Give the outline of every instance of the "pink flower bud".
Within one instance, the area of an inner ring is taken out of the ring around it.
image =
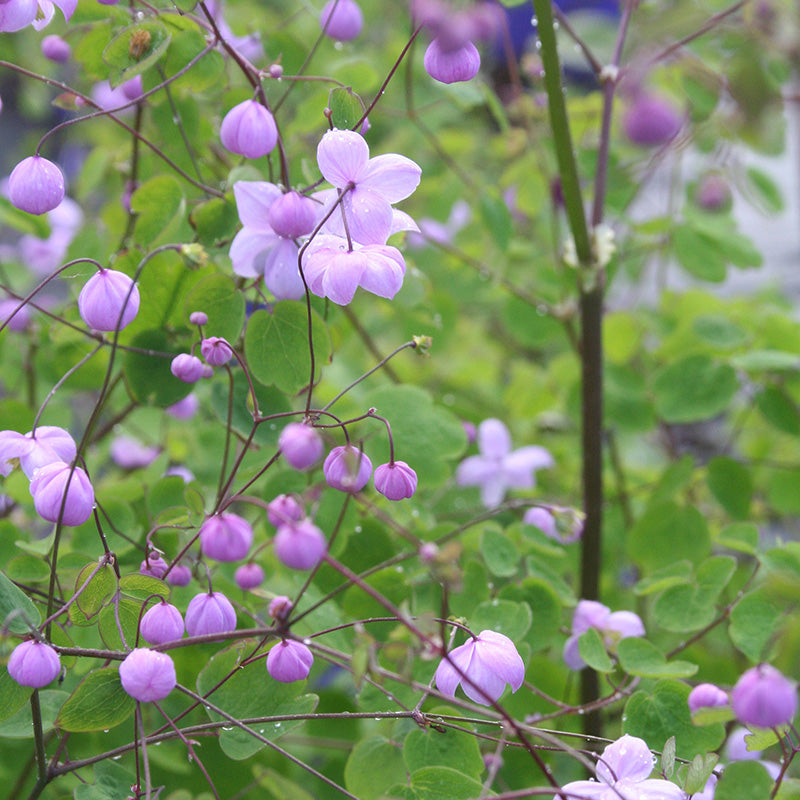
[[[263,583],[265,577],[263,568],[259,564],[253,563],[248,563],[239,567],[234,574],[235,581],[240,588],[245,591],[258,587]]]
[[[431,77],[440,82],[447,84],[469,81],[477,75],[481,62],[479,52],[472,42],[467,40],[453,49],[444,48],[439,36],[431,41],[424,55],[423,64],[426,71]]]
[[[10,677],[21,686],[39,688],[46,686],[56,678],[61,669],[59,654],[48,644],[28,640],[16,646],[9,659],[7,669]]]
[[[372,473],[372,464],[366,454],[350,445],[333,448],[326,458],[323,467],[325,478],[329,486],[344,492],[359,492],[367,483]]]
[[[419,547],[418,554],[422,562],[428,564],[432,563],[436,558],[439,552],[439,548],[434,542],[425,542]]]
[[[558,541],[562,541],[558,532],[555,518],[549,510],[541,507],[533,507],[526,511],[523,517],[524,523],[535,527],[542,531],[547,537]]]
[[[396,501],[409,498],[415,493],[417,486],[417,476],[415,471],[402,461],[396,461],[376,467],[374,475],[375,489],[390,500]]]
[[[140,624],[140,634],[147,642],[156,645],[181,639],[184,632],[184,623],[180,611],[174,606],[165,602],[159,602],[148,610],[142,617]]]
[[[293,522],[279,526],[273,541],[276,556],[284,564],[292,569],[309,570],[316,566],[323,557],[327,549],[327,542],[321,530],[307,519],[297,522]]]
[[[167,583],[173,586],[186,586],[191,582],[192,574],[190,567],[181,564],[174,566],[166,576]]]
[[[663,145],[672,140],[678,133],[683,123],[682,118],[672,103],[656,95],[640,93],[635,98],[623,117],[622,123],[625,134],[629,140],[635,144],[647,147]]]
[[[293,191],[280,195],[270,206],[267,215],[267,220],[270,226],[278,236],[289,239],[295,239],[310,233],[315,228],[317,204],[309,198]]]
[[[284,71],[282,65],[276,63],[269,66],[269,71],[270,77],[276,79],[280,79],[282,76]]]
[[[181,353],[172,360],[170,369],[173,375],[180,380],[186,383],[195,383],[203,377],[204,370],[204,366],[200,359],[187,353]]]
[[[222,562],[234,562],[245,558],[253,542],[253,531],[251,525],[243,518],[234,513],[223,513],[212,516],[205,520],[200,529],[199,533],[202,552],[206,556]]]
[[[168,696],[177,683],[175,668],[171,657],[165,653],[143,648],[136,648],[129,653],[120,665],[119,670],[120,680],[123,688],[128,695],[141,702],[146,702],[162,700]]]
[[[220,136],[223,146],[231,152],[250,158],[258,158],[270,152],[277,143],[278,133],[272,114],[262,105],[254,100],[247,100],[232,108],[226,115],[221,125]]]
[[[350,41],[359,35],[363,27],[363,16],[360,8],[354,0],[329,0],[323,8],[320,17],[320,27],[328,37],[342,41]]]
[[[14,206],[24,211],[39,215],[51,211],[61,203],[65,194],[65,184],[63,174],[56,164],[40,156],[31,156],[18,163],[10,175],[8,182],[9,199]]]
[[[188,605],[185,617],[186,632],[191,636],[209,635],[229,632],[236,629],[236,613],[230,601],[222,594],[218,592],[208,593],[204,592],[195,596]]]
[[[287,425],[281,432],[278,444],[287,462],[297,470],[306,470],[318,462],[324,451],[324,444],[318,432],[309,424],[295,422]]]
[[[717,211],[727,207],[731,201],[731,191],[728,182],[720,175],[712,173],[704,176],[697,187],[695,197],[697,204],[702,208],[709,211]]]
[[[477,429],[474,423],[467,421],[462,421],[462,426],[465,433],[467,437],[468,444],[472,444],[476,441],[477,437]]]
[[[133,469],[146,467],[156,459],[160,452],[159,448],[146,446],[133,437],[125,436],[118,436],[112,440],[109,450],[110,455],[115,464],[124,469]]]
[[[80,293],[78,300],[79,312],[85,323],[94,330],[107,331],[122,330],[136,318],[139,309],[140,301],[139,291],[132,279],[122,272],[106,269],[101,269],[89,278]]]
[[[204,339],[201,343],[201,353],[208,363],[212,367],[225,365],[233,356],[233,352],[229,343],[223,337],[211,337]]]
[[[293,640],[284,640],[273,646],[267,655],[266,665],[269,675],[276,681],[287,683],[305,679],[309,674],[313,661],[313,656],[308,647],[301,643]]]
[[[268,519],[271,525],[277,528],[281,525],[300,520],[304,517],[304,512],[300,503],[292,495],[281,494],[274,498],[268,505]]]
[[[44,56],[50,60],[57,63],[64,63],[68,61],[71,54],[71,47],[64,39],[56,35],[49,35],[44,37],[41,43],[41,50]]]
[[[177,419],[184,420],[191,419],[196,413],[199,407],[199,401],[195,394],[190,394],[165,409],[166,413]]]
[[[70,526],[82,525],[91,515],[94,505],[94,492],[90,481],[85,471],[79,467],[72,468],[69,464],[60,461],[56,461],[42,467],[35,473],[30,485],[30,489],[36,511],[42,518],[50,522],[58,522],[60,516],[62,524]]]
[[[739,721],[748,726],[771,728],[790,723],[797,712],[798,698],[796,685],[770,664],[763,663],[743,673],[731,692],[731,699],[733,711]]]
[[[140,563],[140,574],[145,575],[159,579],[163,579],[169,566],[160,554],[152,552]]]
[[[283,620],[287,619],[294,605],[288,596],[280,595],[273,598],[269,605],[268,612],[269,616],[276,620]]]
[[[25,330],[30,323],[31,317],[30,309],[27,304],[20,306],[20,301],[9,298],[10,299],[0,301],[0,326],[4,326],[11,331],[19,332]]]
[[[194,311],[189,315],[189,320],[192,325],[202,326],[208,324],[208,317],[206,313],[201,311]]]
[[[688,706],[691,714],[695,713],[702,708],[712,708],[728,705],[729,699],[727,693],[713,684],[707,683],[703,683],[693,688],[688,697]]]
[[[211,378],[214,374],[211,366],[207,364],[202,366],[202,373],[201,378]]]

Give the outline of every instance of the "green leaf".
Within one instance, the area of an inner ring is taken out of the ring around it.
[[[675,768],[676,748],[675,737],[671,736],[666,741],[662,749],[660,761],[661,770],[666,779],[671,779],[674,773]]]
[[[116,577],[111,565],[105,565],[94,576],[76,600],[76,605],[87,619],[92,619],[115,593],[117,589]],[[75,593],[82,587],[94,569],[98,566],[96,561],[85,566],[79,573],[75,583]]]
[[[621,640],[618,645],[617,652],[620,663],[623,669],[630,674],[651,678],[678,677],[688,677],[695,674],[698,670],[698,665],[684,661],[668,661],[657,647],[645,639],[637,637],[629,637]]]
[[[715,750],[721,745],[725,735],[724,727],[720,724],[701,727],[693,726],[688,707],[689,687],[680,681],[665,679],[659,681],[649,690],[639,690],[630,697],[623,712],[623,732],[652,741],[664,741],[671,736],[675,736],[677,758],[691,759],[697,754]]]
[[[726,766],[716,786],[714,800],[769,800],[772,789],[774,784],[765,767],[757,761],[736,761]]]
[[[745,330],[722,314],[701,315],[692,321],[692,328],[698,337],[714,347],[722,349],[730,349],[744,344],[748,340],[748,335]]]
[[[478,605],[470,618],[471,628],[477,633],[483,630],[492,630],[508,637],[513,640],[517,640],[525,635],[531,626],[533,618],[530,607],[524,602],[517,603],[506,600],[493,599]]]
[[[135,700],[126,693],[121,684],[117,667],[107,667],[90,672],[79,684],[60,710],[56,723],[59,728],[72,732],[84,732],[110,729],[124,722],[135,710]]]
[[[784,514],[793,514],[800,513],[800,472],[794,469],[781,470],[777,469],[768,473],[767,480],[767,498],[769,503],[775,511]]]
[[[305,304],[298,301],[281,301],[276,303],[271,312],[261,310],[254,313],[248,321],[245,337],[245,353],[253,376],[260,382],[266,385],[273,384],[286,394],[295,395],[308,385],[310,376],[310,365],[307,310]],[[321,367],[329,361],[331,356],[331,341],[325,321],[312,309],[313,340],[315,359],[315,383],[319,378]]]
[[[29,554],[22,554],[9,561],[7,566],[6,573],[7,577],[13,581],[23,583],[35,583],[44,581],[48,579],[50,574],[50,569],[47,563],[39,557]]]
[[[718,240],[688,224],[678,226],[673,232],[672,239],[676,260],[691,275],[701,280],[718,283],[724,281],[727,273],[726,267],[728,261],[717,245]]]
[[[728,457],[715,457],[708,464],[708,483],[712,493],[721,506],[734,518],[741,519],[748,517],[753,493],[753,483],[751,474],[749,469],[740,463]]]
[[[131,195],[131,209],[137,216],[134,232],[134,242],[150,247],[161,237],[172,231],[183,217],[185,209],[185,200],[181,184],[172,175],[159,175],[145,182]]]
[[[487,528],[483,533],[481,539],[481,551],[486,565],[491,573],[499,577],[510,577],[516,574],[521,563],[521,558],[519,552],[514,544],[504,532],[495,528]]]
[[[423,767],[411,774],[411,787],[417,800],[468,800],[482,796],[483,787],[480,781],[463,774],[455,769],[444,766]]]
[[[125,649],[119,633],[119,627],[121,626],[128,647],[132,647],[135,640],[142,603],[141,601],[122,596],[116,604],[119,610],[115,615],[115,603],[107,605],[99,613],[99,629],[100,635],[107,647],[118,650]],[[117,622],[117,615],[119,619],[119,626]]]
[[[406,737],[403,744],[403,757],[408,772],[412,773],[421,768],[436,765],[447,766],[460,772],[478,778],[484,770],[484,765],[477,739],[469,733],[447,728],[441,732],[431,729],[424,730],[418,729],[412,730]]]
[[[744,190],[748,197],[763,213],[776,214],[782,211],[785,205],[780,187],[768,174],[754,167],[749,167],[745,172],[746,182],[744,186]]]
[[[117,800],[130,796],[131,786],[137,781],[133,774],[118,764],[109,759],[97,763],[94,767],[94,784],[78,784],[74,790],[74,800]]]
[[[630,556],[636,563],[649,572],[661,569],[677,561],[686,559],[696,563],[710,552],[710,537],[705,517],[694,507],[680,507],[670,501],[652,504],[635,524],[629,536],[628,549]]]
[[[512,228],[512,219],[506,203],[502,199],[484,192],[479,195],[479,205],[482,219],[486,228],[499,248],[504,251],[508,249]]]
[[[753,372],[770,371],[797,371],[800,367],[800,354],[776,350],[762,349],[764,350],[751,350],[731,358],[730,363],[734,368]]]
[[[315,800],[314,796],[298,785],[271,768],[265,768],[255,763],[253,767],[253,775],[260,788],[265,789],[273,800]]]
[[[345,788],[361,800],[377,800],[383,796],[388,788],[394,784],[406,782],[406,771],[400,747],[381,736],[360,740],[352,750],[345,765],[344,772]]]
[[[738,389],[738,381],[733,367],[712,360],[709,356],[699,354],[686,357],[663,368],[656,377],[653,388],[657,413],[664,421],[672,423],[685,423],[712,418],[726,409]]]
[[[201,92],[218,83],[224,75],[224,59],[221,53],[213,49],[208,52],[186,72],[171,83],[172,91],[187,89],[195,93]],[[174,33],[168,49],[164,65],[164,74],[170,78],[181,70],[205,48],[206,44],[204,37],[199,30],[182,30]],[[188,0],[193,7],[196,0]]]
[[[603,639],[598,631],[593,628],[591,628],[579,636],[578,640],[579,654],[589,667],[599,672],[611,672],[615,666],[607,652]]]
[[[715,707],[702,707],[696,710],[692,715],[692,722],[696,725],[707,725],[719,723],[727,723],[735,718],[732,709],[728,706],[719,706]]]
[[[30,707],[26,704],[0,723],[0,738],[28,739],[33,738],[33,730]],[[41,710],[43,733],[51,730],[54,726],[59,710],[68,696],[67,692],[56,690],[39,690],[39,699]]]
[[[120,578],[119,587],[122,593],[137,599],[143,600],[151,595],[160,594],[165,598],[169,598],[170,588],[164,581],[148,575],[144,575],[138,572],[125,575]]]
[[[499,592],[499,599],[524,603],[530,610],[535,624],[531,625],[525,637],[525,641],[531,648],[531,652],[536,652],[550,646],[558,634],[562,613],[562,606],[557,593],[546,581],[531,577],[526,577],[521,582],[507,585]]]
[[[208,322],[203,328],[204,337],[215,336],[223,337],[234,346],[244,325],[246,306],[244,296],[236,287],[235,283],[228,277],[220,274],[215,274],[202,279],[188,294],[184,306],[185,321],[188,326],[190,314],[195,311],[204,311],[208,317]]]
[[[32,235],[41,239],[47,239],[50,234],[50,227],[48,223],[48,215],[34,215],[21,210],[12,205],[9,199],[4,196],[0,196],[0,224],[7,226],[21,233]]]
[[[27,595],[14,585],[4,574],[0,571],[0,627],[6,627],[11,633],[20,634],[28,633],[31,626],[38,626],[41,620],[39,611]],[[10,615],[14,616],[9,619]]]
[[[655,571],[649,576],[637,582],[633,588],[634,593],[638,596],[644,596],[664,591],[672,586],[689,583],[692,578],[692,567],[691,562],[685,560],[674,563]]]
[[[759,537],[758,529],[753,523],[735,523],[724,528],[719,534],[716,541],[723,546],[736,551],[753,555],[757,552]]]
[[[20,686],[16,681],[9,676],[5,665],[0,665],[0,723],[12,716],[21,708],[26,704],[33,690],[29,687]]]
[[[800,435],[800,415],[796,404],[782,388],[775,386],[767,386],[756,396],[755,405],[767,421],[779,430],[795,436]]]
[[[365,107],[361,98],[348,87],[338,87],[331,90],[329,97],[328,107],[331,113],[330,119],[333,127],[342,130],[353,129],[364,113]]]
[[[109,77],[110,85],[114,88],[142,73],[157,63],[168,47],[171,36],[164,25],[157,18],[151,17],[124,28],[105,48],[102,56],[104,62],[113,69]]]
[[[702,791],[719,759],[718,755],[713,753],[696,755],[688,767],[684,789],[687,794],[691,795]]]
[[[198,205],[191,211],[189,219],[190,223],[196,230],[200,243],[209,246],[220,246],[232,238],[236,232],[239,222],[239,218],[235,204],[221,198],[214,198]]]
[[[759,662],[766,657],[768,646],[780,622],[784,612],[770,597],[766,588],[760,588],[746,594],[733,608],[730,615],[729,635],[735,646],[753,662]]]
[[[158,355],[150,355],[145,352],[135,352],[131,350],[125,353],[123,364],[123,374],[129,391],[133,399],[144,405],[154,405],[160,407],[166,407],[178,401],[191,392],[192,387],[173,376],[170,370],[171,358]],[[170,347],[165,333],[159,329],[140,332],[132,341],[131,346],[138,349],[158,353],[170,353]]]

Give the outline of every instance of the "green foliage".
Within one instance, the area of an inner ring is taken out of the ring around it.
[[[402,751],[398,746],[382,736],[361,739],[349,754],[344,772],[345,786],[351,793],[364,800],[375,800],[387,794],[387,790],[396,784],[405,784],[406,770]]]
[[[115,666],[92,671],[81,682],[59,711],[56,724],[62,730],[76,732],[107,730],[122,723],[134,713],[135,701],[125,691],[120,683],[119,672]]]
[[[30,626],[38,625],[41,618],[37,609],[26,594],[11,582],[4,574],[0,572],[0,617],[3,621],[3,626],[13,633],[20,634],[28,633]]]
[[[750,761],[738,761],[727,766],[718,782],[714,795],[722,800],[767,800],[771,795],[773,783],[764,766],[758,762]]]

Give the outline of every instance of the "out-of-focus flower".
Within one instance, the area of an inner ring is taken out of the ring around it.
[[[273,598],[269,605],[268,613],[271,618],[278,620],[283,620],[287,618],[294,605],[290,599],[290,598],[284,595],[280,595]]]
[[[162,556],[155,551],[151,551],[140,564],[140,574],[162,579],[166,573],[169,566]],[[175,571],[176,567],[170,572],[170,576]]]
[[[57,63],[64,63],[68,61],[71,54],[71,47],[63,38],[57,35],[49,35],[44,37],[41,43],[41,50],[44,56],[50,60]]]
[[[269,523],[277,528],[281,525],[300,520],[304,518],[304,513],[302,505],[291,495],[281,494],[268,503],[267,510]]]
[[[281,432],[278,443],[280,449],[287,462],[294,468],[298,470],[307,470],[320,460],[324,451],[324,443],[318,432],[309,424],[293,422],[287,425]]]
[[[710,173],[703,176],[698,183],[695,193],[695,200],[700,207],[708,211],[717,211],[728,207],[731,202],[731,191],[729,183],[722,175],[715,173]]]
[[[297,522],[292,521],[278,527],[273,543],[276,556],[282,563],[291,568],[302,570],[309,570],[313,568],[321,561],[327,549],[327,542],[321,530],[308,519],[304,519]]]
[[[234,579],[239,588],[245,591],[258,587],[263,583],[265,576],[263,568],[259,564],[253,563],[247,563],[238,567],[234,575]]]
[[[622,123],[625,134],[629,140],[635,144],[647,147],[664,145],[673,139],[678,133],[683,123],[682,116],[670,101],[658,95],[640,91],[636,95],[623,116]]]
[[[225,41],[235,49],[242,56],[251,62],[255,62],[265,58],[260,33],[256,32],[239,36],[235,35],[223,16],[223,3],[219,0],[208,0],[205,4],[208,11],[214,18],[218,29]]]
[[[358,4],[353,0],[329,0],[323,8],[320,15],[320,26],[326,36],[342,41],[349,41],[355,38],[360,34],[363,27],[363,14]]]
[[[133,469],[146,467],[158,457],[160,449],[154,446],[146,446],[132,436],[117,436],[112,440],[109,451],[112,459],[117,465],[124,469]]]
[[[437,244],[451,244],[456,234],[467,225],[471,217],[471,210],[467,202],[459,199],[452,207],[447,221],[443,223],[428,217],[421,218],[418,223],[419,232],[411,231],[407,234],[406,243],[409,248],[418,249],[425,247],[431,242]]]
[[[13,298],[4,300],[0,301],[0,326],[7,322],[6,328],[12,331],[19,332],[25,330],[30,323],[31,316],[28,304],[20,306],[20,301]]]
[[[790,723],[797,712],[798,704],[797,686],[771,665],[763,663],[746,671],[738,680],[731,693],[731,702],[734,713],[739,721],[745,725],[766,728],[772,728]]]
[[[687,701],[691,715],[703,708],[711,708],[727,706],[729,702],[728,694],[714,684],[704,683],[693,688],[690,693]]]
[[[45,239],[27,233],[18,240],[16,247],[20,259],[30,270],[38,275],[49,275],[65,261],[67,250],[83,222],[83,214],[77,203],[66,196],[57,207],[48,212],[47,217],[50,228],[50,235]]]
[[[546,536],[562,544],[568,544],[578,541],[582,536],[584,525],[584,518],[582,513],[575,510],[554,507],[546,508],[538,506],[527,510],[523,517],[523,523],[539,528]],[[564,529],[559,530],[559,521],[563,523]]]
[[[200,529],[199,534],[202,552],[206,556],[222,562],[234,562],[245,558],[253,541],[253,529],[247,520],[233,513],[224,512],[212,516],[205,520]]]
[[[185,565],[177,564],[179,565],[174,566],[166,576],[167,583],[174,586],[186,586],[191,582],[192,576],[191,568]]]
[[[196,413],[199,407],[199,400],[195,394],[191,393],[165,409],[166,413],[177,419],[184,420],[191,419]]]
[[[273,646],[267,655],[266,664],[267,670],[270,676],[277,681],[287,683],[305,679],[309,673],[314,660],[310,649],[300,642],[292,640],[284,640]]]
[[[619,640],[625,638],[643,636],[645,631],[642,621],[635,613],[627,611],[611,612],[608,607],[596,601],[580,600],[577,605],[573,616],[571,636],[566,641],[563,652],[564,661],[570,669],[579,670],[586,666],[580,655],[578,641],[580,636],[591,628],[597,629],[603,637],[606,647],[614,651]]]

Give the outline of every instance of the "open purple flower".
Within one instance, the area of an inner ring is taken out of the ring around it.
[[[563,652],[564,661],[570,669],[579,670],[586,666],[580,655],[578,641],[580,636],[591,628],[598,630],[603,637],[607,648],[614,650],[619,640],[624,638],[643,636],[645,631],[642,621],[635,613],[627,611],[611,612],[608,607],[596,601],[579,600],[573,615],[571,636],[566,641]]]
[[[115,437],[112,441],[109,450],[112,460],[123,469],[133,469],[147,467],[157,458],[161,451],[158,447],[145,445],[133,437],[123,435]]]
[[[324,178],[336,189],[347,192],[339,209],[332,216],[330,222],[333,226],[341,221],[341,213],[345,214],[350,235],[355,242],[364,245],[385,243],[393,228],[392,204],[409,197],[420,183],[421,169],[414,161],[397,154],[388,154],[370,158],[368,145],[362,136],[354,131],[333,129],[324,135],[317,148],[318,166]],[[344,229],[329,228],[332,232],[344,235]]]
[[[6,0],[0,3],[0,32],[16,32],[31,24],[37,32],[47,26],[54,17],[56,6],[62,11],[66,21],[69,21],[77,6],[77,0],[35,0]]]
[[[643,740],[626,734],[615,742],[607,746],[598,760],[596,771],[597,781],[581,780],[568,783],[562,787],[561,793],[568,798],[572,797],[584,800],[664,800],[685,800],[686,795],[677,785],[663,779],[650,779],[654,764],[654,757]]]
[[[72,462],[76,455],[76,444],[68,432],[62,428],[55,426],[38,426],[34,432],[29,432],[23,435],[15,431],[0,431],[0,475],[6,476],[11,473],[13,459],[18,459],[20,467],[28,478],[32,479],[36,470],[53,462]]]
[[[313,656],[309,648],[300,642],[292,640],[284,640],[273,646],[267,655],[266,666],[269,675],[277,681],[287,683],[305,679],[309,674],[313,661]]]
[[[469,457],[459,464],[456,474],[456,482],[461,486],[479,486],[484,507],[491,508],[499,505],[509,488],[530,489],[535,485],[534,470],[553,466],[554,462],[552,456],[545,448],[537,446],[529,446],[512,451],[510,435],[505,425],[498,419],[487,419],[480,424],[478,430],[478,447],[480,455]]]
[[[508,683],[514,693],[524,682],[525,666],[513,642],[503,634],[484,629],[478,636],[455,648],[440,663],[435,674],[436,687],[444,694],[453,697],[459,682],[468,698],[479,704],[490,705],[499,699]]]

